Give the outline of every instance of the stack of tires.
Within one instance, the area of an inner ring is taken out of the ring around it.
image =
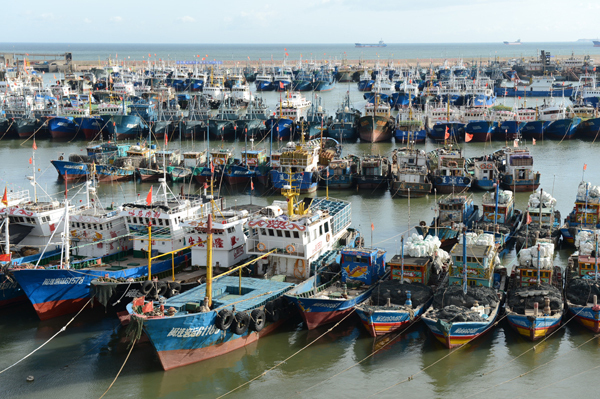
[[[224,331],[230,331],[235,334],[240,335],[245,334],[248,330],[252,331],[259,332],[265,327],[267,321],[272,322],[276,322],[282,319],[289,317],[289,307],[287,301],[283,298],[277,298],[277,299],[267,302],[263,308],[257,308],[250,311],[243,311],[235,312],[230,309],[225,308],[220,310],[217,315],[215,322],[216,327]]]

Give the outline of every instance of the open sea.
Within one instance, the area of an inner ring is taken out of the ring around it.
[[[550,398],[591,397],[597,394],[595,379],[600,352],[600,339],[573,322],[568,323],[545,342],[529,342],[502,323],[486,335],[451,353],[437,342],[422,324],[418,323],[393,342],[374,342],[354,316],[330,331],[328,326],[309,332],[296,320],[254,344],[215,359],[164,372],[151,344],[147,341],[137,344],[107,398],[215,398],[256,377],[295,353],[300,352],[270,372],[231,394],[226,398],[258,399],[271,398],[504,398],[537,397]],[[104,316],[98,309],[90,313],[83,313],[51,342],[16,366],[0,375],[0,398],[99,398],[110,385],[128,354],[127,343],[116,319]],[[330,191],[328,195],[353,202],[353,226],[362,230],[366,243],[386,248],[389,258],[398,252],[401,236],[420,221],[432,221],[435,196],[413,199],[393,199],[388,191]],[[353,45],[290,45],[287,49],[292,59],[325,53],[339,57],[345,50],[349,59],[371,58],[379,52],[383,59],[393,53],[395,58],[458,58],[535,56],[536,49],[544,49],[556,54],[599,54],[589,43],[536,43],[510,47],[501,44],[391,45],[384,49],[355,49]],[[577,140],[559,142],[539,140],[535,146],[522,142],[532,150],[536,169],[542,172],[542,188],[557,198],[557,206],[564,218],[572,209],[578,184],[583,179],[600,185],[600,143]],[[144,53],[175,59],[192,59],[193,54],[202,53],[216,59],[281,58],[283,49],[278,45],[178,45],[40,44],[0,43],[0,52],[72,52],[76,60],[105,59],[110,55],[140,59]],[[0,370],[14,363],[38,347],[62,328],[72,316],[40,322],[29,304],[0,312]],[[28,159],[32,156],[31,141],[0,139],[0,187],[33,190],[25,178],[33,173]],[[35,163],[37,178],[46,193],[60,197],[65,187],[49,162],[62,154],[81,153],[87,144],[83,141],[63,142],[37,140]],[[147,193],[150,183],[126,182],[100,185],[98,192],[104,205],[129,201]],[[223,186],[221,190],[229,205],[250,203],[266,205],[281,197],[270,192],[256,192],[251,200],[249,186],[233,189]],[[339,84],[333,91],[323,94],[323,105],[332,115],[347,89],[358,108],[365,106],[355,84]],[[390,153],[402,143],[344,143],[344,154]],[[493,152],[507,143],[493,142],[464,144],[467,157]],[[174,141],[169,145],[184,149],[204,148],[206,142]],[[557,252],[555,263],[564,266],[572,249],[564,248]],[[245,142],[211,142],[211,146],[233,146],[238,156]],[[516,207],[524,210],[530,193],[516,193]],[[280,95],[268,92],[265,98],[273,108]],[[432,142],[418,146],[428,152],[436,146]],[[480,205],[483,192],[473,192],[475,200]],[[502,262],[508,264],[516,257],[513,251]],[[185,190],[197,191],[199,186],[185,185]],[[69,193],[76,193],[78,185],[69,185]],[[372,357],[363,360],[386,343],[385,347]],[[267,148],[270,144],[264,141],[254,145]],[[25,381],[29,375],[36,377],[34,382]],[[173,192],[180,191],[180,185],[174,184]],[[526,99],[540,104],[542,99]],[[513,100],[497,100],[510,105]],[[81,195],[73,201],[86,200]],[[371,222],[375,228],[371,238]]]
[[[104,61],[108,58],[122,60],[147,60],[150,53],[150,59],[189,61],[200,58],[221,61],[231,60],[245,62],[249,56],[252,61],[282,60],[286,51],[289,55],[289,60],[310,59],[340,59],[345,56],[350,60],[386,60],[418,59],[424,62],[430,59],[447,59],[451,60],[462,59],[466,61],[500,57],[504,58],[537,57],[539,49],[549,51],[552,55],[567,56],[571,54],[598,56],[600,52],[600,47],[594,47],[591,42],[551,42],[546,43],[524,43],[520,45],[505,45],[501,43],[486,43],[390,44],[382,48],[356,48],[353,43],[341,44],[292,44],[288,45],[274,44],[144,44],[24,43],[0,43],[0,53],[52,54],[73,53],[73,60]]]

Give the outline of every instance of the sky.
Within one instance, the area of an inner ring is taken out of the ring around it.
[[[214,0],[140,1],[136,0],[70,1],[28,0],[10,3],[10,7],[5,9],[0,27],[0,42],[71,43],[338,43],[375,42],[381,39],[388,43],[455,43],[512,41],[520,38],[523,42],[562,42],[600,37],[600,26],[597,22],[600,11],[600,1],[528,0],[411,0],[261,0]]]

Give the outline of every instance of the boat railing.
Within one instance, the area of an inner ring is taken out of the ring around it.
[[[247,241],[248,252],[253,253],[258,253],[267,252],[277,248],[279,254],[287,255],[296,257],[300,256],[301,257],[305,256],[305,248],[301,241],[277,240],[250,238]],[[259,244],[263,244],[266,247],[263,250],[259,249]]]

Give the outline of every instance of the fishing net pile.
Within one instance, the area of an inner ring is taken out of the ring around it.
[[[545,306],[545,297],[550,298],[550,308],[553,310],[558,310],[562,308],[562,296],[559,289],[551,285],[545,283],[539,284],[541,285],[519,287],[511,291],[508,296],[507,301],[508,306],[515,312],[520,314],[524,314],[526,309],[533,309],[536,302],[538,303],[540,314]]]
[[[511,200],[513,196],[513,192],[509,190],[499,190],[498,193],[498,203],[504,205],[504,204],[508,204]],[[483,203],[495,203],[495,194],[496,194],[493,190],[492,192],[488,192],[484,193],[483,198]]]
[[[450,256],[446,251],[440,249],[441,243],[440,239],[436,236],[429,235],[425,238],[421,235],[414,233],[409,237],[408,237],[404,245],[404,253],[411,257],[420,257],[435,256],[436,254],[440,261],[445,262],[449,260]]]
[[[574,304],[583,306],[593,302],[593,296],[595,295],[600,299],[600,281],[596,281],[592,279],[582,278],[576,278],[571,280],[570,280],[566,290],[566,297],[568,301]]]
[[[410,290],[412,306],[417,307],[427,302],[433,294],[432,288],[421,283],[403,283],[398,280],[386,280],[388,281],[381,282],[378,287],[373,293],[371,299],[371,303],[376,306],[386,306],[389,298],[392,305],[405,305],[407,298],[406,292]]]
[[[475,303],[486,308],[493,309],[497,306],[499,300],[495,290],[488,287],[469,287],[466,295],[463,291],[462,286],[457,285],[453,285],[444,289],[440,289],[435,293],[433,303],[433,310],[429,317],[436,318],[450,322],[475,321],[485,321],[486,317],[482,317],[481,312],[475,310],[471,310]]]

